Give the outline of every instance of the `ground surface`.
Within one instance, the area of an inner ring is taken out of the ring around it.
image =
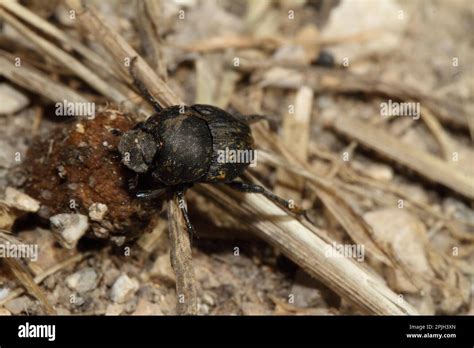
[[[187,102],[216,103],[245,112],[262,112],[273,116],[279,124],[274,130],[282,137],[288,105],[293,104],[298,88],[279,88],[271,76],[291,85],[291,73],[270,74],[273,66],[311,66],[305,44],[284,43],[277,49],[267,49],[261,45],[238,48],[227,48],[201,53],[177,49],[204,39],[230,33],[243,33],[244,37],[272,35],[282,38],[295,38],[307,24],[327,37],[343,37],[353,34],[343,29],[374,21],[388,28],[392,36],[372,45],[366,41],[343,43],[328,47],[339,65],[345,57],[349,57],[349,71],[396,81],[401,85],[415,86],[428,95],[472,109],[474,88],[472,27],[474,11],[470,1],[379,1],[385,5],[371,3],[356,16],[342,13],[336,16],[337,4],[328,5],[328,1],[274,2],[259,13],[257,4],[251,12],[244,1],[185,1],[182,7],[170,1],[163,7],[163,26],[157,29],[163,37],[161,54],[168,67],[168,84]],[[346,181],[352,189],[346,196],[354,210],[370,224],[381,242],[391,246],[403,264],[430,278],[422,281],[424,291],[417,291],[406,276],[372,261],[368,264],[396,293],[400,294],[421,313],[473,314],[474,214],[472,203],[461,194],[425,181],[412,171],[354,143],[323,126],[340,115],[357,119],[384,129],[403,143],[439,157],[443,150],[427,124],[410,118],[380,119],[380,104],[388,97],[361,93],[328,93],[316,91],[310,113],[310,128],[306,160],[313,168],[330,173],[331,168],[315,154],[314,145],[339,158],[348,150],[351,155],[350,167],[371,180],[397,188],[436,212],[467,223],[452,229],[435,217],[422,214],[416,209],[400,212],[396,199],[376,190],[365,196],[357,194],[357,183]],[[361,314],[359,310],[317,280],[313,279],[277,250],[221,217],[200,195],[190,194],[188,204],[199,238],[193,240],[193,254],[200,314]],[[59,244],[46,224],[31,215],[16,226],[16,236],[25,243],[38,244],[40,252],[38,262],[28,262],[33,276],[40,276],[54,267],[60,267],[39,285],[59,314],[176,314],[175,277],[170,265],[166,228],[162,226],[155,234],[156,240],[147,244],[147,250],[134,243],[127,249],[92,240],[81,240],[76,250],[67,250]],[[25,155],[35,136],[45,135],[64,121],[53,117],[51,103],[14,84],[20,95],[11,97],[12,109],[0,115],[0,193],[8,186],[22,187],[25,179],[16,174],[15,153]],[[312,220],[338,242],[350,241],[343,229],[310,190],[294,185],[286,192],[288,179],[264,164],[252,172],[282,194],[295,191],[304,198],[304,207],[311,207]],[[150,54],[138,44],[136,12],[133,3],[97,1],[96,5],[118,31],[150,58],[150,64],[157,69],[156,53]],[[32,296],[24,294],[11,295],[19,285],[5,265],[0,266],[0,313],[31,315],[43,313],[43,309]],[[444,131],[461,160],[453,165],[472,179],[474,152],[468,130],[443,124]],[[65,6],[59,3],[43,14],[66,32],[75,33],[74,24],[68,21]],[[5,23],[0,48],[14,54],[22,51],[11,43],[21,35]],[[90,95],[96,93],[67,73],[55,78]],[[248,76],[244,71],[246,62],[270,62],[270,67],[253,70]],[[235,70],[228,65],[235,56],[242,57],[243,68]],[[296,21],[286,20],[291,9],[296,11]],[[175,20],[179,10],[185,10],[185,20]],[[385,11],[393,14],[394,21],[380,17]],[[27,51],[28,41],[23,38],[18,44]],[[52,62],[38,62],[47,72]],[[106,98],[98,96],[97,101],[105,106]],[[6,78],[0,85],[12,85]],[[21,105],[24,96],[30,101]]]

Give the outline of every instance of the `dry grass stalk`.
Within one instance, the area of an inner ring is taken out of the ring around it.
[[[146,0],[137,3],[140,18],[143,19],[137,27],[139,31],[142,45],[145,51],[148,52],[149,60],[153,69],[157,72],[158,76],[165,81],[167,80],[167,72],[166,63],[162,49],[161,37],[159,31],[160,22],[162,19],[162,14],[161,3],[158,1],[150,0]]]
[[[59,82],[54,81],[47,75],[32,67],[30,67],[22,63],[22,69],[19,69],[14,66],[14,59],[11,55],[7,54],[0,50],[0,74],[19,85],[50,100],[55,102],[59,100],[67,100],[73,102],[87,102],[87,98],[83,96],[75,90]]]
[[[36,45],[39,50],[51,58],[60,62],[66,67],[72,71],[98,91],[112,100],[120,102],[127,102],[127,98],[100,78],[97,74],[93,72],[88,68],[70,55],[50,42],[34,32],[16,18],[4,10],[0,8],[0,17],[13,27],[26,38]]]
[[[454,149],[449,135],[443,128],[439,122],[430,111],[426,108],[422,106],[421,111],[422,119],[428,128],[432,133],[437,142],[440,147],[442,156],[445,161],[450,161],[453,155]]]
[[[328,249],[332,247],[317,235],[323,233],[310,224],[298,220],[290,216],[283,210],[261,195],[242,195],[227,189],[219,189],[213,186],[205,187],[200,186],[196,190],[224,208],[230,215],[241,223],[245,221],[253,221],[246,225],[261,238],[279,249],[288,257],[311,275],[323,282],[342,297],[350,301],[368,313],[384,315],[390,315],[417,314],[416,310],[406,302],[402,300],[386,286],[382,280],[376,277],[351,259],[343,258],[331,258],[326,256]],[[263,217],[258,219],[257,215]]]
[[[49,269],[38,275],[34,279],[34,284],[39,284],[48,277],[57,272],[67,267],[75,264],[92,255],[91,253],[84,253],[82,254],[78,254],[66,260],[55,265]],[[22,288],[18,288],[13,290],[4,298],[0,302],[0,306],[13,299],[23,294],[25,290]]]
[[[69,36],[50,23],[27,8],[18,4],[16,1],[8,0],[3,2],[2,1],[2,6],[14,15],[30,24],[59,41],[64,47],[68,47],[76,51],[109,74],[113,74],[113,72],[108,64],[104,60],[104,59],[79,41]]]
[[[301,161],[307,161],[310,133],[310,125],[312,112],[313,98],[313,92],[308,86],[303,86],[297,92],[295,99],[293,112],[288,112],[284,114],[282,129],[283,144]],[[277,185],[275,189],[276,194],[285,197],[294,197],[295,200],[300,200],[305,181],[300,177],[293,175],[283,168],[277,169]]]
[[[158,216],[154,222],[152,222],[154,226],[153,230],[149,233],[143,234],[136,242],[146,253],[150,253],[157,249],[157,244],[161,241],[166,231],[167,227],[167,221],[159,216]]]
[[[176,103],[178,99],[168,86],[163,82],[154,71],[138,53],[132,47],[126,40],[109,26],[101,15],[93,7],[87,7],[78,1],[68,0],[67,4],[72,8],[78,12],[78,20],[84,30],[95,37],[104,47],[112,57],[114,62],[121,70],[124,76],[129,76],[129,65],[134,57],[137,57],[135,67],[138,78],[143,82],[153,96],[163,105],[173,105],[184,104],[180,100]],[[158,83],[156,81],[162,81]]]
[[[37,298],[43,307],[46,313],[50,315],[56,314],[56,312],[47,299],[46,296],[39,286],[38,286],[30,273],[29,269],[18,260],[15,258],[6,257],[2,259],[4,260],[10,270],[16,278],[30,294]],[[0,244],[3,244],[7,242],[13,245],[22,245],[23,243],[19,240],[11,235],[0,231]]]
[[[178,47],[189,51],[203,53],[232,48],[235,49],[264,48],[273,50],[284,45],[290,45],[295,43],[295,39],[281,38],[280,36],[270,35],[259,37],[244,35],[227,34],[229,35],[212,37],[204,40],[200,40]],[[342,37],[329,38],[319,37],[314,37],[312,40],[311,45],[315,47],[320,47],[333,45],[346,42],[361,42],[372,39],[375,36],[380,34],[372,30],[363,33],[359,33]]]
[[[398,187],[372,179],[359,176],[348,167],[341,167],[341,173],[344,180],[326,178],[313,171],[308,170],[289,162],[275,154],[260,150],[259,155],[260,162],[266,164],[280,168],[281,167],[286,169],[294,174],[304,178],[313,183],[313,190],[318,190],[315,185],[333,189],[331,198],[336,199],[335,191],[346,191],[368,199],[372,200],[381,206],[396,206],[400,197],[405,201],[405,205],[411,209],[415,209],[420,215],[439,220],[441,224],[446,226],[454,237],[460,240],[472,241],[474,237],[465,229],[474,227],[472,222],[457,218],[456,220],[434,209],[425,203],[414,198],[407,192]],[[383,197],[379,197],[369,192],[371,187],[384,192]],[[334,205],[336,216],[339,214],[344,214],[344,209],[339,209],[341,205]],[[350,234],[360,229],[358,227],[347,231]],[[326,202],[325,206],[331,211],[331,202]],[[352,182],[356,184],[349,184]]]
[[[176,275],[176,286],[178,301],[177,310],[178,314],[193,315],[197,314],[197,297],[194,273],[192,262],[192,254],[190,238],[189,234],[186,230],[183,216],[182,215],[176,195],[168,200],[168,225],[170,240],[170,247],[171,263]]]
[[[452,101],[438,98],[434,96],[427,95],[418,87],[387,80],[371,74],[362,75],[351,72],[345,69],[329,69],[316,67],[295,69],[285,69],[277,66],[281,63],[270,60],[256,61],[246,63],[241,69],[269,69],[264,76],[261,85],[266,87],[299,88],[306,85],[312,88],[315,93],[353,93],[362,92],[367,94],[378,95],[406,102],[415,100],[431,111],[434,116],[438,118],[441,123],[454,128],[469,129],[471,123],[474,123],[467,108]]]
[[[425,177],[435,182],[443,185],[470,199],[474,199],[474,184],[471,178],[463,172],[446,162],[430,154],[402,143],[396,138],[384,131],[362,122],[353,118],[346,118],[338,117],[332,126],[337,131],[365,145],[383,155],[415,171]]]
[[[369,75],[363,75],[352,73],[346,70],[332,70],[320,68],[311,68],[307,76],[307,83],[317,92],[326,91],[339,92],[362,92],[381,95],[391,98],[408,102],[414,100],[419,102],[427,108],[444,124],[454,127],[463,128],[467,129],[469,116],[467,110],[462,106],[448,100],[442,100],[433,96],[427,95],[417,87],[385,80],[377,76]]]
[[[364,221],[351,207],[342,194],[337,191],[340,187],[334,179],[323,177],[312,171],[309,165],[294,158],[291,153],[270,134],[264,131],[263,127],[256,127],[260,136],[266,140],[269,144],[283,155],[284,160],[275,160],[274,156],[263,153],[264,160],[266,159],[295,173],[304,177],[311,182],[309,186],[314,192],[321,195],[319,197],[325,206],[353,240],[366,246],[368,252],[372,256],[388,265],[395,264],[381,248],[372,239],[373,234],[371,229]]]

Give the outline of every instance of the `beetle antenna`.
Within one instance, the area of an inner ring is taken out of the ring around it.
[[[139,90],[140,94],[149,102],[151,103],[154,109],[157,113],[162,112],[163,108],[159,103],[151,94],[140,79],[138,77],[136,73],[134,67],[138,56],[134,56],[136,57],[133,57],[130,63],[129,72],[133,79],[133,83],[135,87]]]

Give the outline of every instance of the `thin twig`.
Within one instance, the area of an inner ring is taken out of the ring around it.
[[[77,10],[79,22],[86,31],[98,38],[98,40],[112,56],[118,67],[120,67],[124,75],[128,75],[128,65],[123,62],[130,62],[135,57],[137,57],[134,68],[138,78],[140,79],[150,92],[163,105],[177,105],[184,104],[174,93],[157,75],[141,56],[132,47],[124,38],[109,26],[101,15],[92,7],[88,7],[83,4],[76,1],[68,0],[66,3],[71,7]]]
[[[454,128],[468,129],[474,122],[469,108],[464,105],[445,99],[441,99],[423,92],[418,86],[399,83],[373,74],[357,74],[345,69],[330,69],[315,67],[301,67],[293,69],[283,69],[278,61],[268,60],[257,60],[247,62],[235,68],[247,71],[254,69],[268,68],[259,84],[264,87],[299,88],[306,85],[312,88],[316,94],[321,93],[350,93],[361,92],[407,102],[415,100],[423,105],[432,112],[434,116],[438,118],[441,123]]]
[[[138,13],[141,22],[137,24],[137,28],[140,34],[143,48],[147,52],[153,68],[157,71],[158,76],[165,81],[167,80],[167,71],[165,57],[162,48],[163,48],[162,41],[160,37],[159,28],[160,23],[163,19],[161,2],[153,0],[137,1]]]
[[[54,102],[58,101],[67,100],[71,102],[88,102],[87,98],[83,96],[75,90],[59,82],[54,81],[48,77],[48,76],[36,69],[28,66],[23,61],[21,69],[18,69],[14,64],[14,59],[4,51],[0,50],[0,75],[4,76],[15,83]]]
[[[81,54],[102,69],[110,74],[113,74],[113,72],[103,59],[103,58],[74,38],[68,35],[44,19],[31,11],[28,8],[21,5],[15,1],[8,0],[2,2],[2,6],[10,12],[25,21],[33,25],[38,29],[60,41],[64,46],[69,47]]]
[[[2,18],[13,27],[21,34],[31,42],[35,44],[43,53],[60,62],[69,69],[74,72],[91,86],[99,92],[113,100],[119,103],[128,103],[127,97],[126,97],[88,68],[72,56],[56,46],[30,29],[13,16],[0,7],[0,17]]]
[[[421,118],[432,133],[437,142],[440,147],[442,156],[445,161],[449,161],[453,155],[453,144],[447,132],[443,128],[439,122],[429,110],[425,107],[421,107],[421,112],[422,116]]]
[[[183,228],[185,225],[183,217],[181,213],[177,197],[174,195],[168,201],[168,221],[171,251],[170,252],[171,263],[176,275],[176,288],[178,300],[177,310],[178,314],[193,315],[197,314],[197,296],[195,283],[194,270],[192,264],[192,253],[189,233]]]
[[[263,196],[248,194],[244,197],[228,189],[223,190],[212,186],[207,187],[197,186],[198,192],[225,208],[227,212],[232,212],[232,217],[254,232],[260,237],[280,250],[288,257],[311,275],[323,282],[342,297],[352,302],[365,311],[372,314],[389,315],[417,314],[416,310],[409,304],[394,293],[378,278],[351,259],[338,257],[331,258],[326,256],[332,246],[318,236],[324,234],[311,225],[293,218],[280,208]],[[260,216],[273,217],[263,220],[254,220],[256,215]],[[245,221],[252,221],[250,224]]]
[[[92,253],[84,253],[82,254],[78,254],[68,259],[53,266],[47,270],[35,277],[34,278],[34,283],[39,284],[48,277],[53,274],[88,257],[92,255]],[[0,306],[4,305],[7,302],[19,296],[25,292],[24,288],[16,288],[9,293],[6,297],[0,300]]]
[[[474,199],[474,182],[468,175],[442,160],[426,152],[400,142],[396,138],[384,131],[353,118],[343,117],[338,117],[332,126],[336,131],[356,140],[362,144],[395,161],[415,171],[425,177],[433,181],[451,189],[468,198]]]
[[[42,289],[36,284],[31,274],[29,267],[25,266],[20,260],[14,257],[5,257],[3,259],[10,270],[16,278],[23,286],[26,291],[30,294],[37,298],[47,314],[51,315],[56,314],[55,310],[51,305]],[[0,233],[0,244],[20,246],[24,244],[18,239],[12,235],[7,231],[2,230]]]

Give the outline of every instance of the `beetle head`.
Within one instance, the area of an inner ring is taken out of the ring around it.
[[[130,169],[138,173],[143,173],[147,172],[156,154],[162,146],[161,142],[157,142],[152,135],[141,129],[132,129],[123,134],[119,143],[118,149],[122,156],[122,162]]]

